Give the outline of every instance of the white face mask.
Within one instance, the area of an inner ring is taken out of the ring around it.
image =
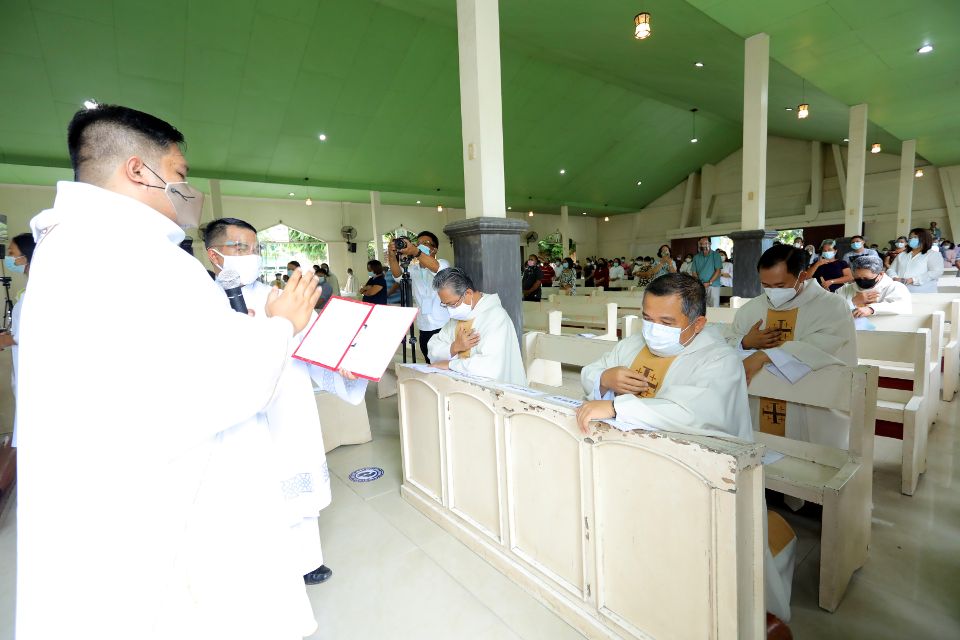
[[[448,311],[450,318],[462,321],[468,319],[473,310],[470,304],[468,304],[464,298],[460,304],[454,307],[450,307]]]
[[[642,334],[646,345],[653,354],[662,357],[671,357],[680,354],[686,345],[681,342],[681,336],[682,330],[677,327],[671,327],[645,320],[642,321]]]
[[[220,270],[232,270],[236,272],[240,279],[241,285],[246,286],[258,279],[261,267],[261,257],[256,254],[237,256],[225,255],[214,249],[214,251],[223,258],[223,265]]]
[[[798,294],[795,283],[794,287],[786,288],[764,288],[764,291],[772,308],[776,309],[794,299]]]

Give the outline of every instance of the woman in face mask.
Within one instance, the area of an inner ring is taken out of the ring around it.
[[[693,267],[692,263],[693,259],[693,255],[689,253],[685,256],[684,260],[679,269],[679,273],[684,273],[691,274],[693,271]]]
[[[889,268],[898,255],[906,249],[907,245],[907,238],[904,236],[899,236],[892,244],[892,248],[883,255],[883,260],[885,268]]]
[[[576,273],[573,267],[573,262],[570,258],[566,258],[562,263],[562,268],[557,283],[560,290],[567,295],[575,295]]]
[[[821,252],[820,259],[807,269],[804,274],[804,279],[811,278],[817,281],[821,287],[832,292],[837,290],[844,284],[853,280],[852,272],[848,263],[836,257],[836,245],[834,240],[828,239],[821,242]]]
[[[383,274],[383,266],[381,262],[377,260],[372,260],[367,263],[368,273],[368,279],[365,285],[361,288],[359,292],[362,296],[362,301],[374,304],[387,304],[388,295],[385,278]]]
[[[603,287],[604,290],[609,290],[610,278],[610,272],[605,259],[600,258],[597,263],[594,270],[593,276],[596,287]]]
[[[938,251],[932,249],[933,239],[928,229],[916,228],[910,231],[907,241],[907,248],[896,257],[887,272],[893,280],[905,284],[911,293],[937,293],[937,280],[943,274],[944,266],[942,257]]]
[[[625,271],[619,259],[615,259],[613,262],[613,266],[609,267],[609,282],[612,283],[621,280],[625,279]]]
[[[32,234],[26,233],[15,236],[9,243],[6,256],[4,260],[4,267],[6,272],[19,273],[29,277],[30,264],[36,245]],[[20,323],[20,313],[25,293],[25,289],[17,296],[17,300],[13,307],[11,317],[12,321],[9,333],[0,333],[0,351],[11,347],[12,353],[12,368],[11,385],[15,399],[17,392],[18,346]],[[16,425],[16,416],[14,422],[13,447],[17,444]]]

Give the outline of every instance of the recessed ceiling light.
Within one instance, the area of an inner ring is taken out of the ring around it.
[[[308,197],[305,201],[305,205],[308,206],[312,206],[313,202],[311,198]]]
[[[934,49],[932,45],[928,43],[926,43],[916,50],[920,54],[924,54],[932,52]]]
[[[843,141],[844,142],[846,143],[849,142],[849,138],[844,138]]]
[[[876,154],[880,153],[882,149],[880,143],[873,143],[871,146],[871,150],[870,150],[872,154]]]
[[[83,102],[84,107],[89,110],[98,108],[99,105],[98,102],[92,99],[88,99]]]
[[[582,212],[582,215],[587,215],[587,212]]]
[[[531,211],[528,212],[528,217],[533,217],[534,213]]]
[[[512,210],[512,208],[513,207],[509,206],[508,205],[507,210]]]
[[[609,222],[609,218],[608,216],[604,218],[605,223],[606,222]]]
[[[642,181],[637,181],[637,186],[638,186],[642,185]]]
[[[318,139],[322,142],[327,140],[327,138],[326,134],[322,133],[318,135]]]
[[[704,63],[700,61],[698,61],[694,63],[694,66],[698,68],[702,68],[704,67]]]
[[[917,168],[915,172],[915,177],[919,178],[924,176],[924,172],[922,168]]]
[[[560,169],[559,173],[562,175],[565,175],[566,172],[565,169]]]
[[[421,204],[421,202],[422,201],[418,200],[417,199],[416,204],[420,205],[418,204]]]
[[[789,107],[785,107],[785,111],[791,112],[793,111],[793,107],[787,106]]]
[[[694,143],[698,143],[698,138],[694,137],[695,138],[691,138],[690,142],[696,144]]]
[[[295,195],[295,193],[293,192],[289,192],[288,195],[290,197],[294,197]]]
[[[443,208],[442,204],[438,204],[437,207],[437,211],[438,213],[442,213],[443,212]]]

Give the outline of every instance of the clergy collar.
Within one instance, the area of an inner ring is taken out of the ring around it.
[[[156,210],[134,199],[88,183],[61,181],[57,183],[57,192],[53,208],[37,215],[31,223],[35,237],[39,237],[45,230],[65,220],[65,216],[73,217],[77,215],[77,211],[86,211],[95,217],[107,212],[121,210],[127,218],[124,223],[141,227],[143,231],[165,235],[173,244],[179,244],[185,237],[185,231],[171,220]]]

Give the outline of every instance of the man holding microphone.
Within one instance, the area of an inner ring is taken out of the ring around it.
[[[272,290],[261,318],[235,313],[199,262],[179,248],[186,228],[199,223],[203,195],[186,183],[188,165],[181,151],[183,134],[157,117],[124,107],[104,105],[76,113],[68,128],[68,144],[76,182],[58,182],[55,204],[30,222],[37,244],[31,269],[31,295],[24,301],[20,356],[19,416],[20,420],[18,543],[17,638],[31,640],[59,635],[68,620],[72,635],[102,639],[301,638],[315,627],[301,578],[294,572],[269,434],[257,416],[275,394],[281,375],[290,362],[291,340],[307,325],[318,296],[315,279],[295,271],[283,292]],[[63,275],[90,261],[90,237],[110,232],[117,241],[98,246],[96,261],[130,265],[117,271],[109,292],[91,297],[89,288],[70,286]],[[52,581],[65,579],[83,584],[81,589],[51,590]],[[79,310],[65,320],[62,309]]]

